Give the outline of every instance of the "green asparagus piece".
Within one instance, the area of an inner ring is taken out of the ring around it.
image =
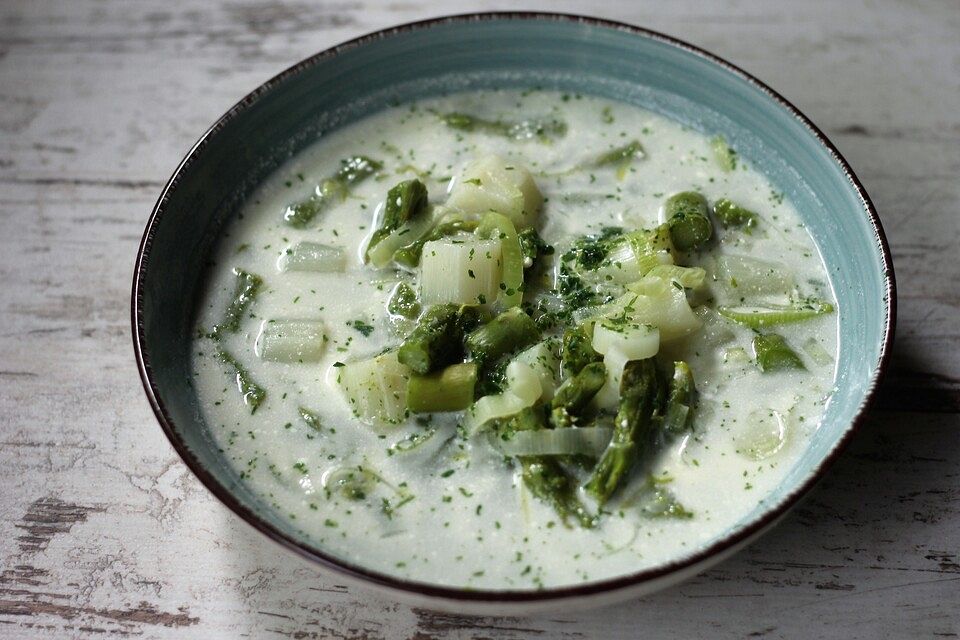
[[[349,193],[351,187],[367,178],[382,168],[382,163],[364,156],[353,156],[341,160],[341,166],[335,174],[326,179],[316,187],[313,194],[303,201],[289,205],[285,210],[283,216],[285,222],[291,226],[299,228],[306,227],[313,219],[319,213],[334,199],[343,200]]]
[[[558,461],[548,456],[520,456],[519,460],[522,468],[522,481],[535,497],[551,505],[566,526],[571,517],[575,518],[582,527],[591,528],[596,524],[596,518],[588,513],[576,495],[576,484],[572,477],[566,473]],[[502,421],[499,430],[501,437],[508,437],[516,431],[544,429],[546,425],[542,406],[529,407],[509,418]]]
[[[576,495],[576,484],[557,461],[545,456],[520,457],[523,482],[535,497],[551,504],[565,525],[571,517],[575,518],[583,528],[592,528],[596,523],[596,517],[588,513]]]
[[[721,306],[717,308],[719,314],[742,325],[755,329],[804,321],[825,314],[832,313],[834,309],[832,304],[823,300],[807,299],[790,306],[769,306],[739,307],[734,308]]]
[[[612,496],[626,478],[634,464],[647,445],[658,421],[656,419],[660,405],[659,399],[662,395],[653,358],[629,361],[623,371],[620,388],[620,406],[615,419],[613,436],[610,444],[595,468],[585,488],[602,505]]]
[[[453,304],[443,304],[434,306],[424,314],[419,323],[399,348],[398,353],[398,360],[412,369],[415,373],[423,375],[463,359],[463,336],[482,320],[482,312],[475,308]]]
[[[449,366],[437,372],[426,375],[411,375],[408,384],[406,398],[407,409],[414,413],[459,411],[467,408],[473,402],[478,366],[474,363],[461,363]]]
[[[755,336],[753,342],[753,348],[757,366],[763,372],[767,372],[788,369],[807,369],[798,355],[787,343],[782,335],[770,333]]]
[[[663,428],[667,433],[678,434],[683,433],[690,427],[693,415],[693,407],[696,400],[696,388],[692,373],[686,362],[678,361],[674,363],[673,375],[670,383],[666,408],[664,413]]]
[[[634,159],[641,159],[645,157],[645,151],[639,140],[634,140],[629,143],[621,147],[614,149],[599,156],[592,165],[599,168],[610,166],[617,166],[617,178],[622,180]]]
[[[540,332],[535,322],[519,307],[513,307],[496,317],[485,325],[478,328],[468,335],[465,342],[474,360],[483,364],[490,363],[507,354],[531,345],[539,340]]]
[[[603,357],[593,349],[591,337],[583,325],[569,328],[563,333],[561,344],[561,362],[565,377],[578,374],[588,364],[601,361]]]
[[[752,211],[734,203],[730,199],[723,198],[718,200],[714,203],[713,210],[714,215],[724,228],[733,227],[743,227],[747,234],[752,233],[752,229],[756,227],[759,221],[759,216]]]
[[[438,223],[428,232],[410,244],[398,249],[394,254],[394,261],[409,268],[413,268],[419,265],[423,247],[426,242],[433,241],[462,232],[472,232],[478,227],[478,222],[474,220],[453,219]]]
[[[533,406],[525,408],[514,414],[495,421],[495,432],[498,437],[504,440],[510,440],[518,431],[535,431],[547,428],[545,413],[545,407],[539,403]]]
[[[694,192],[682,192],[669,197],[665,204],[665,215],[673,244],[679,251],[689,251],[697,248],[710,239],[713,231],[711,222],[707,214],[707,201],[701,194]]]
[[[560,386],[551,402],[551,423],[556,428],[572,427],[578,416],[605,383],[606,379],[606,366],[601,362],[593,362],[585,366],[574,376],[568,379]]]
[[[370,250],[391,233],[410,220],[421,215],[426,211],[428,204],[428,195],[426,186],[418,179],[402,181],[388,191],[384,208],[384,214],[379,228],[375,230],[366,249],[364,258],[368,261]]]
[[[215,326],[208,337],[218,340],[226,333],[235,333],[239,330],[242,319],[262,286],[262,278],[239,268],[234,268],[233,272],[237,278],[233,297],[225,312],[223,321]]]
[[[216,357],[223,364],[227,365],[232,371],[235,377],[236,383],[245,404],[250,407],[251,414],[255,413],[266,397],[266,391],[254,381],[252,377],[243,365],[236,360],[234,356],[219,346],[216,351]]]
[[[326,180],[315,188],[314,193],[302,201],[288,205],[283,214],[284,221],[289,225],[298,228],[306,227],[322,210],[329,201],[335,197],[344,198],[342,186],[332,180]]]
[[[388,312],[392,315],[398,315],[411,320],[417,318],[421,311],[421,306],[417,298],[415,291],[406,283],[401,282],[396,288],[389,299],[387,305]]]
[[[473,133],[480,132],[516,140],[524,140],[536,138],[542,142],[550,142],[554,139],[562,137],[566,134],[567,126],[565,122],[554,119],[547,120],[533,119],[528,119],[516,122],[487,120],[473,115],[456,112],[451,112],[441,116],[441,120],[449,127],[456,130]]]
[[[454,304],[441,304],[433,307],[425,313],[420,322],[403,343],[398,351],[398,360],[420,375],[426,374],[459,359],[462,348],[456,332],[456,318],[459,307]]]
[[[491,315],[489,311],[484,308],[470,305],[463,305],[459,308],[456,320],[456,329],[462,343],[466,336],[470,333],[491,320]]]

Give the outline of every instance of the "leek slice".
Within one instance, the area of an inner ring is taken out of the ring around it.
[[[724,350],[723,360],[724,364],[730,364],[742,367],[751,363],[751,358],[744,347],[732,347]]]
[[[354,414],[361,419],[370,422],[396,423],[404,419],[407,413],[406,406],[406,394],[410,372],[409,368],[399,362],[396,351],[390,351],[372,358],[347,364],[340,367],[337,379]]]
[[[346,264],[346,258],[344,249],[312,242],[301,242],[286,249],[278,260],[277,267],[282,272],[300,271],[309,272],[343,272]]]
[[[583,455],[595,458],[601,455],[609,443],[614,430],[606,427],[572,427],[556,429],[544,429],[533,431],[518,431],[505,438],[497,438],[493,439],[496,448],[506,456],[573,455]]]
[[[395,253],[400,249],[413,243],[430,231],[437,217],[422,215],[402,225],[381,240],[367,252],[367,257],[371,265],[378,269],[385,268],[391,264]]]
[[[658,329],[648,324],[642,324],[629,321],[624,318],[605,318],[594,324],[592,343],[594,350],[602,354],[606,354],[612,349],[618,350],[631,360],[640,360],[654,356],[659,350],[660,335]]]
[[[622,318],[638,324],[649,324],[659,329],[661,342],[669,342],[682,338],[699,329],[703,324],[689,306],[683,287],[658,277],[647,276],[627,286],[628,293],[606,304],[582,309],[573,314],[578,322],[591,322],[603,318]]]
[[[659,264],[646,273],[647,276],[669,281],[673,281],[678,283],[685,288],[694,289],[700,288],[704,283],[706,276],[706,272],[703,268],[697,267],[687,267],[669,264]]]
[[[677,286],[671,281],[652,276],[648,276],[626,287],[638,296],[625,306],[625,310],[635,322],[650,324],[660,329],[660,340],[667,342],[673,341],[686,336],[700,329],[701,321],[692,311],[683,288]]]
[[[601,318],[619,317],[636,323],[653,325],[660,330],[660,339],[664,342],[669,342],[688,335],[699,329],[702,323],[690,307],[683,285],[673,276],[677,273],[671,268],[661,269],[657,271],[652,270],[647,275],[627,285],[627,293],[605,304],[592,307],[584,307],[573,312],[574,319],[579,323],[593,322]],[[689,282],[694,282],[699,276],[699,272],[686,272],[681,276]]]
[[[462,232],[471,233],[477,229],[478,221],[464,219],[460,214],[450,213],[441,216],[431,229],[410,244],[404,246],[393,254],[393,259],[397,264],[412,269],[419,266],[423,249],[426,242],[437,240],[445,237],[458,235]]]
[[[738,454],[749,459],[758,461],[767,459],[775,455],[783,449],[787,438],[787,426],[784,414],[778,411],[770,409],[759,409],[749,413],[741,432],[734,436]]]
[[[465,414],[464,425],[469,435],[475,435],[490,421],[512,415],[531,405],[523,399],[508,390],[502,393],[484,396],[478,399]]]
[[[586,236],[579,239],[564,257],[566,261],[570,262],[578,275],[593,283],[613,283],[622,285],[636,280],[658,266],[673,264],[673,247],[667,225],[662,225],[652,230],[642,230],[621,234],[617,228],[607,229],[595,236]]]
[[[492,303],[501,292],[500,287],[502,276],[502,243],[499,239],[480,240],[473,236],[465,236],[461,238],[446,238],[425,243],[421,259],[421,270],[420,281],[421,299],[424,304],[456,303],[461,304],[481,304]]]
[[[464,424],[469,434],[473,435],[480,431],[490,421],[512,415],[536,403],[542,395],[542,387],[540,383],[540,378],[533,368],[523,362],[513,361],[506,368],[507,389],[503,393],[490,395],[479,398],[470,408],[465,415]]]
[[[631,359],[615,347],[611,347],[604,356],[603,361],[606,368],[607,376],[606,382],[594,397],[593,401],[596,406],[602,409],[614,410],[617,408],[620,396],[620,384],[625,366]]]
[[[706,344],[713,346],[719,346],[733,340],[736,336],[730,327],[730,323],[713,309],[706,306],[701,306],[694,310],[695,315],[701,320],[702,324],[701,334]]]
[[[834,309],[831,303],[820,300],[807,300],[795,306],[762,306],[718,307],[717,311],[725,317],[739,324],[755,329],[805,321],[822,315],[832,313]]]
[[[548,401],[552,399],[559,384],[560,361],[555,348],[551,346],[551,341],[545,340],[534,345],[518,354],[513,360],[527,365],[538,375],[541,387],[541,396],[543,400]]]
[[[255,344],[255,352],[260,358],[271,361],[293,363],[316,362],[322,357],[327,340],[322,322],[314,320],[271,319],[263,322]]]
[[[483,218],[477,232],[480,237],[491,237],[500,241],[501,264],[499,290],[498,305],[502,310],[519,305],[522,301],[524,281],[524,262],[522,250],[515,226],[507,216],[494,212],[489,212]]]
[[[834,362],[834,358],[820,343],[815,337],[811,336],[803,345],[803,349],[817,365],[824,366]]]
[[[506,377],[508,388],[511,392],[525,402],[527,407],[533,405],[542,396],[542,388],[539,375],[528,365],[522,362],[517,361],[513,361],[506,367]]]
[[[518,229],[534,225],[543,202],[543,198],[532,176],[526,169],[495,155],[491,155],[478,159],[466,168],[461,179],[455,184],[446,203],[447,206],[461,211],[466,214],[481,215],[489,211],[495,211],[509,218]]]
[[[795,281],[793,275],[786,266],[779,263],[765,261],[747,256],[737,255],[726,255],[717,258],[717,276],[720,283],[729,290],[735,290],[738,297],[749,295],[777,295],[788,296],[795,289]]]
[[[588,272],[590,279],[601,282],[611,282],[619,284],[625,284],[633,281],[660,265],[673,263],[671,253],[664,251],[648,251],[638,242],[636,237],[628,237],[622,242],[616,245],[611,249],[604,262],[594,272]]]

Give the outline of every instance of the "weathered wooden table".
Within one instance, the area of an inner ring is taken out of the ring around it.
[[[134,257],[145,220],[164,181],[197,136],[234,101],[267,78],[303,57],[362,32],[442,13],[502,7],[505,3],[410,0],[406,2],[231,0],[192,3],[5,0],[0,12],[0,637],[27,638],[135,635],[150,637],[434,638],[445,637],[829,637],[860,638],[956,636],[960,631],[960,149],[960,6],[956,0],[796,2],[686,0],[668,3],[564,1],[526,3],[529,8],[590,12],[662,30],[714,51],[771,83],[823,128],[855,167],[877,204],[892,245],[899,283],[900,314],[894,363],[868,421],[820,487],[772,533],[721,566],[666,592],[607,610],[525,619],[456,617],[396,605],[339,585],[264,540],[206,493],[171,450],[143,398],[130,345],[129,288]]]

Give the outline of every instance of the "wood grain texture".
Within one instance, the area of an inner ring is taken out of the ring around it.
[[[274,547],[212,499],[179,461],[155,423],[139,386],[129,341],[129,284],[137,242],[160,187],[199,133],[245,92],[297,60],[362,32],[443,13],[505,7],[487,1],[308,2],[249,0],[116,2],[10,0],[0,4],[0,570],[0,638],[145,637],[433,638],[637,637],[666,638],[955,637],[960,631],[960,265],[960,7],[955,0],[850,0],[842,2],[701,1],[589,3],[579,0],[529,2],[525,7],[598,14],[668,32],[714,51],[769,82],[821,126],[851,162],[878,206],[893,248],[900,290],[900,315],[893,367],[874,410],[847,452],[813,494],[768,536],[717,568],[666,592],[606,610],[524,619],[454,617],[395,604],[343,586]]]

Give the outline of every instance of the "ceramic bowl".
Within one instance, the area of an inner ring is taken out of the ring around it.
[[[212,493],[260,532],[343,579],[386,591],[396,598],[424,606],[473,613],[523,613],[550,608],[596,605],[647,593],[691,576],[743,546],[783,515],[823,475],[861,420],[887,361],[893,333],[895,306],[893,269],[889,252],[875,209],[851,168],[821,131],[776,92],[738,68],[689,44],[641,28],[578,16],[533,13],[463,15],[408,24],[360,37],[308,58],[259,87],[233,107],[202,136],[170,178],[148,222],[136,263],[132,305],[134,347],[144,387],[158,420],[177,452]],[[665,564],[598,582],[539,591],[473,591],[405,581],[342,562],[302,539],[243,484],[216,447],[201,419],[190,375],[190,340],[204,262],[224,225],[246,196],[281,162],[325,132],[399,101],[455,90],[533,85],[630,102],[708,132],[722,132],[735,148],[792,200],[823,255],[838,302],[840,341],[835,393],[804,454],[775,491],[737,524],[707,544]]]

